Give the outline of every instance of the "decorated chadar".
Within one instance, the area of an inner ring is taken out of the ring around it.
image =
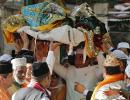
[[[63,20],[65,17],[65,13],[63,8],[56,4],[47,2],[41,2],[43,3],[33,4],[35,5],[30,5],[23,7],[21,11],[22,13],[22,14],[26,20],[29,25],[30,26],[34,29],[42,31],[50,30],[59,25],[57,24],[61,24],[62,21],[60,20]]]
[[[86,55],[90,58],[92,58],[96,56],[97,56],[97,55],[99,51],[103,51],[103,44],[109,42],[111,43],[111,40],[108,33],[107,32],[106,27],[105,29],[105,24],[99,20],[98,19],[95,14],[93,10],[91,8],[87,3],[84,3],[80,5],[75,7],[70,15],[76,19],[75,23],[75,27],[81,31],[82,32],[83,32],[85,40],[84,57],[84,62],[85,60]]]
[[[3,26],[3,34],[6,42],[9,43],[13,43],[13,33],[14,33],[20,28],[26,24],[25,20],[22,15],[11,15],[13,16],[9,16],[4,22],[2,26]]]

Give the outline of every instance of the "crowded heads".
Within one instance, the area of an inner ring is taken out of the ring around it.
[[[26,58],[16,58],[11,61],[13,68],[13,76],[16,82],[20,84],[23,84],[25,82],[26,68],[26,62],[27,64]]]

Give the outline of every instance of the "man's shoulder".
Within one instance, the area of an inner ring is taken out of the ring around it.
[[[36,98],[41,98],[46,97],[46,94],[41,91],[31,87],[24,87],[26,88],[22,88],[16,92],[13,96],[13,99],[11,100],[24,100],[22,99],[27,100],[32,100],[30,99],[35,98],[38,97]],[[35,99],[37,100],[39,99]]]
[[[28,93],[32,94],[30,93],[35,93],[40,94],[38,93],[43,93],[43,92],[39,90],[32,87],[24,87],[26,88],[22,88],[17,91],[16,94],[18,93],[27,95]]]

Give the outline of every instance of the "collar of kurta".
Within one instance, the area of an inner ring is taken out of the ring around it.
[[[44,94],[45,92],[50,99],[50,94],[48,90],[43,87],[40,83],[33,81],[31,81],[30,84],[29,83],[27,87],[31,87],[43,92]]]

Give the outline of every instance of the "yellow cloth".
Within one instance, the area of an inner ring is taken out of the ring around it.
[[[96,88],[95,88],[91,98],[91,100],[95,100],[95,95],[99,88],[107,84],[112,83],[117,81],[122,80],[124,79],[124,75],[122,74],[118,74],[114,75],[107,75],[106,78],[107,79],[105,79],[96,86]]]
[[[85,50],[87,54],[87,55],[89,58],[93,58],[95,56],[94,49],[93,39],[94,33],[92,32],[88,33],[86,33],[84,34],[85,40]]]
[[[18,29],[24,25],[25,25],[25,21],[22,15],[13,15],[9,17],[4,21],[4,22],[2,26],[3,26],[3,32],[4,38],[7,43],[13,43],[13,37],[12,33],[13,33]]]

